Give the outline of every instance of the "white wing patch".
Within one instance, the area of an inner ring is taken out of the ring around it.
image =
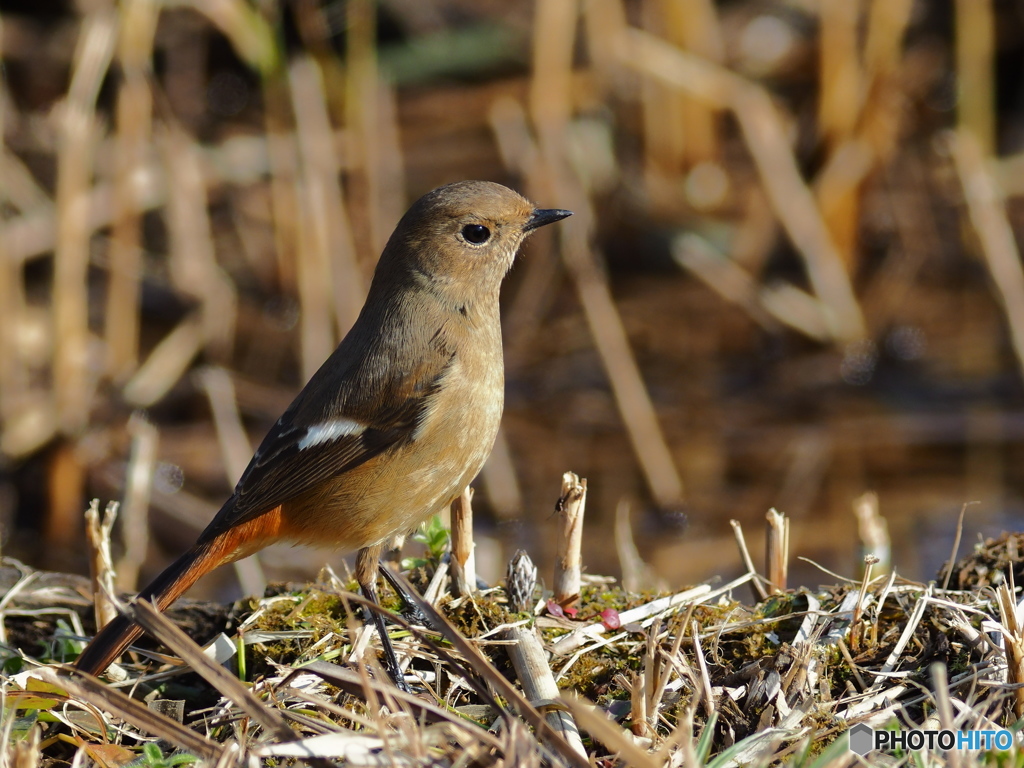
[[[358,435],[365,431],[366,426],[353,420],[342,418],[321,423],[307,428],[306,434],[298,443],[299,450],[304,450],[313,446],[329,442],[345,436]]]

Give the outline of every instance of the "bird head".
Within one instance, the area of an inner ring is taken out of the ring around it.
[[[499,184],[483,181],[462,181],[440,187],[428,193],[415,202],[399,223],[382,256],[378,270],[399,270],[412,276],[432,290],[456,293],[470,292],[496,298],[501,281],[508,271],[523,240],[535,229],[571,215],[570,211],[555,209],[538,209],[521,195]]]

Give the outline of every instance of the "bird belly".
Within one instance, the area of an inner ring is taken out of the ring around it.
[[[421,423],[411,439],[338,476],[310,493],[286,503],[281,507],[288,538],[299,543],[334,546],[349,551],[376,544],[392,536],[413,530],[430,516],[443,510],[478,474],[490,453],[500,421],[503,399],[502,371],[485,371],[482,375],[468,376],[461,365],[455,366],[427,409]]]

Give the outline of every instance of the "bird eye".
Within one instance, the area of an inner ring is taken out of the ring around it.
[[[490,238],[491,234],[490,230],[485,226],[477,224],[470,224],[463,227],[461,234],[466,241],[472,244],[483,244]]]

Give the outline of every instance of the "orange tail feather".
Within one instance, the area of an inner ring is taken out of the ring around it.
[[[223,532],[206,538],[213,524],[200,537],[200,541],[160,574],[155,580],[140,593],[139,597],[153,602],[160,611],[164,611],[200,578],[217,567],[255,552],[287,534],[281,507],[279,506],[261,515],[227,527]],[[107,668],[133,642],[143,633],[142,629],[122,613],[100,630],[75,663],[76,668],[84,672],[97,675]],[[224,506],[227,510],[234,497]]]
[[[159,610],[163,611],[194,584],[198,579],[218,566],[223,562],[223,546],[218,546],[218,539],[202,544],[198,544],[181,556],[140,593],[139,597],[153,602]],[[95,675],[100,674],[136,640],[144,631],[124,614],[120,614],[100,630],[75,663],[76,669]]]

